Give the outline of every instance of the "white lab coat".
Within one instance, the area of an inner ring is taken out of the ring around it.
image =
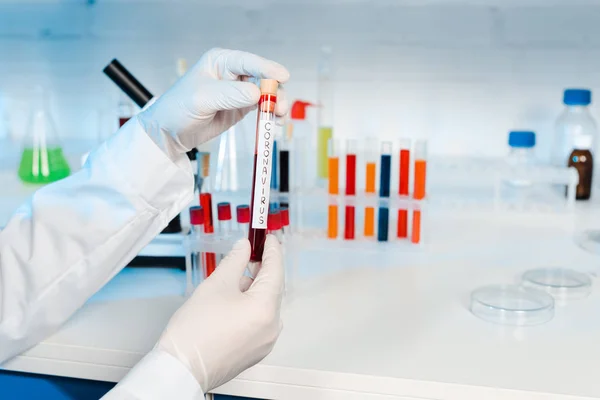
[[[27,203],[20,207],[0,233],[0,363],[26,350],[53,333],[96,292],[114,276],[193,199],[193,177],[189,161],[184,155],[174,162],[167,157],[140,127],[137,118],[132,118],[124,127],[91,155],[82,170],[68,178],[39,189]],[[163,352],[153,350],[107,395],[106,399],[202,399],[202,390],[190,372],[178,360]]]

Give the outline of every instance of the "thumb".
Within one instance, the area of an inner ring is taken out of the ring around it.
[[[248,240],[244,238],[236,242],[229,253],[220,263],[215,271],[211,276],[220,279],[226,283],[234,285],[235,287],[239,287],[240,280],[250,259],[250,244]]]
[[[266,296],[270,297],[274,295],[282,295],[284,288],[284,280],[283,257],[280,243],[274,235],[268,235],[265,243],[262,264],[251,286],[246,293],[259,296]]]
[[[260,91],[257,85],[251,82],[235,81],[216,80],[212,82],[210,90],[210,96],[206,96],[207,102],[206,106],[211,110],[215,112],[225,110],[231,110],[240,109],[256,105],[260,98]]]

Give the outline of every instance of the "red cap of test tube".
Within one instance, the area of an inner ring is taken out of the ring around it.
[[[200,206],[194,206],[189,209],[190,215],[190,223],[193,225],[203,225],[204,223],[204,211],[202,207]]]
[[[231,215],[231,207],[230,203],[226,202],[222,202],[217,204],[217,212],[218,220],[221,221],[226,221],[231,220],[232,216]]]
[[[236,209],[237,218],[237,222],[240,223],[250,223],[250,209],[248,205],[238,205]]]
[[[282,227],[281,212],[280,214],[279,210],[269,211],[267,222],[267,228],[269,231],[273,231],[280,230]]]
[[[281,222],[283,227],[289,226],[290,222],[289,221],[289,209],[286,207],[282,207],[281,210]]]

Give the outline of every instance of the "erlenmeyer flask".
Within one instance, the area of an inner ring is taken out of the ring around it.
[[[25,139],[23,143],[23,149],[18,174],[21,180],[26,183],[40,184],[44,184],[56,181],[69,176],[70,172],[70,168],[63,154],[63,151],[51,116],[49,112],[48,102],[46,97],[42,88],[37,88]]]

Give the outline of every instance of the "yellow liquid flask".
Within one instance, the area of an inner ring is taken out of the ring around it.
[[[70,175],[70,168],[64,156],[62,148],[51,116],[49,110],[47,98],[41,88],[37,88],[35,97],[27,131],[27,134],[23,143],[23,150],[18,171],[18,176],[23,182],[33,184],[45,184],[57,181]]]

